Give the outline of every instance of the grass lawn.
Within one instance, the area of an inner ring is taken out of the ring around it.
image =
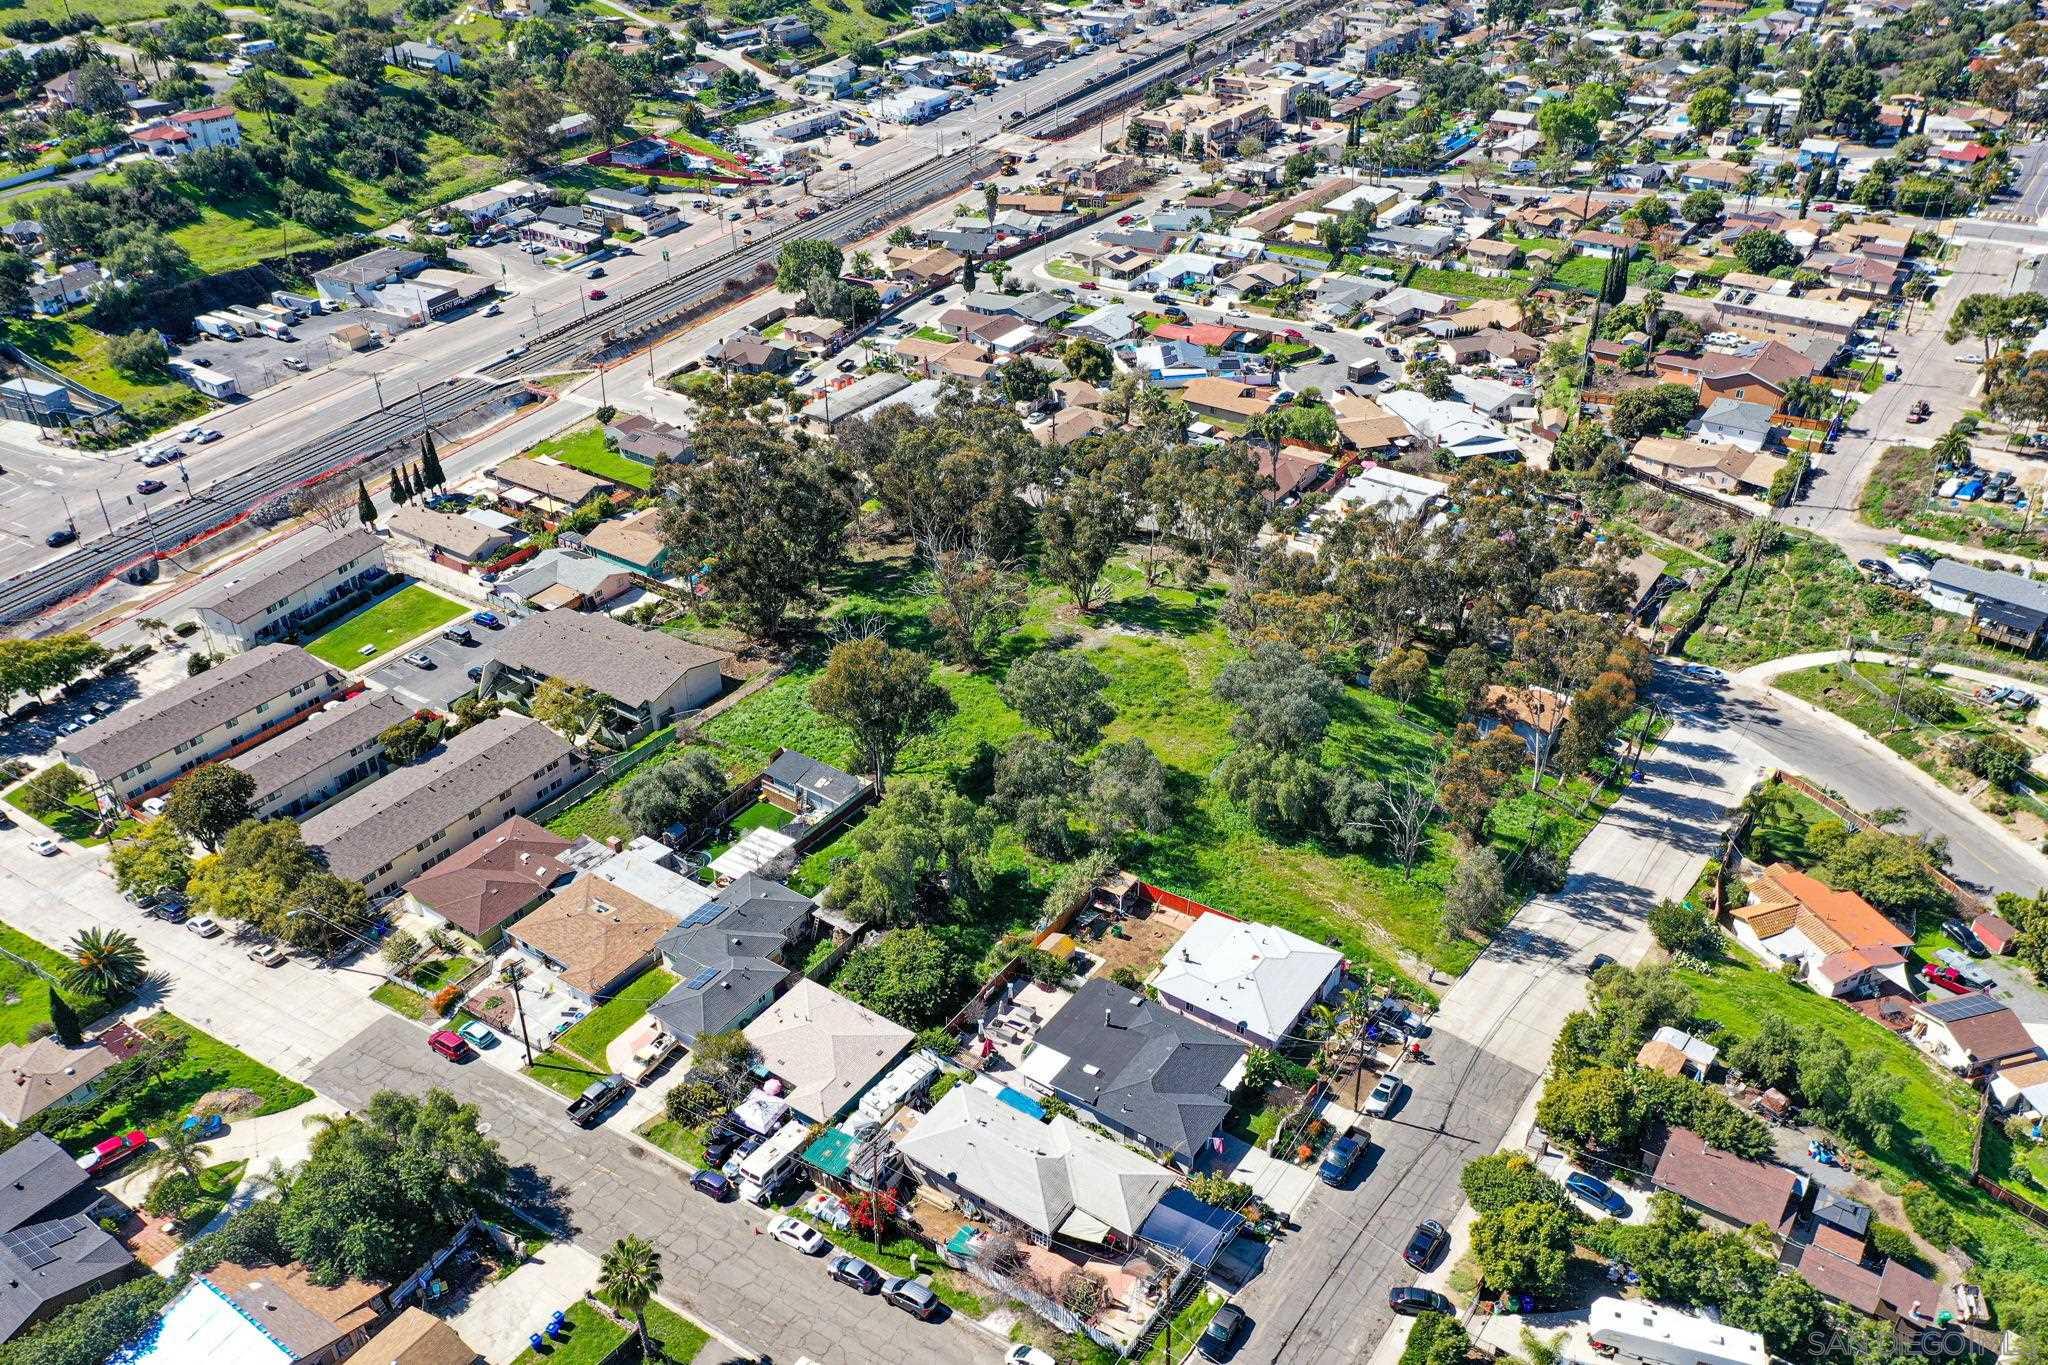
[[[737,835],[758,828],[779,830],[788,825],[794,817],[791,813],[769,802],[759,801],[731,821],[731,827]]]
[[[1814,860],[1806,842],[1807,833],[1817,821],[1837,818],[1817,802],[1791,786],[1774,782],[1760,789],[1760,804],[1748,841],[1751,858],[1765,865],[1782,860],[1802,867]]]
[[[140,1025],[143,1031],[157,1037],[180,1036],[187,1040],[183,1061],[151,1082],[106,1106],[81,1105],[77,1124],[52,1135],[76,1155],[102,1139],[138,1127],[158,1136],[191,1112],[192,1105],[209,1092],[228,1088],[250,1090],[263,1098],[258,1116],[286,1111],[312,1099],[315,1093],[171,1014],[159,1013]]]
[[[24,959],[60,979],[71,966],[68,956],[11,927],[0,923],[0,947],[13,957],[0,956],[0,1043],[27,1043],[31,1034],[51,1025],[52,995],[60,992],[82,1027],[105,1015],[113,1006],[107,1001],[52,985],[50,980],[13,959]]]
[[[1596,292],[1601,288],[1606,278],[1608,264],[1606,260],[1584,255],[1577,255],[1559,265],[1553,273],[1552,279],[1558,284]]]
[[[1465,269],[1423,267],[1416,271],[1410,281],[1412,287],[1462,298],[1512,298],[1527,280],[1513,276],[1482,276]]]
[[[459,979],[476,966],[476,959],[458,955],[454,957],[437,959],[417,965],[411,973],[414,983],[430,994]]]
[[[978,1319],[988,1313],[993,1305],[980,1296],[981,1283],[949,1269],[924,1245],[902,1236],[887,1238],[878,1249],[873,1241],[855,1230],[842,1231],[816,1220],[805,1218],[836,1246],[853,1253],[888,1276],[915,1276],[926,1280],[936,1296],[956,1312]]]
[[[524,453],[534,457],[547,457],[600,478],[607,479],[644,491],[650,486],[653,468],[609,448],[602,427],[593,423],[541,442]]]
[[[84,791],[74,792],[58,810],[46,812],[35,812],[23,800],[24,782],[7,792],[1,799],[50,829],[61,838],[83,847],[95,847],[109,841],[98,832],[101,813],[97,803]],[[114,827],[113,836],[125,835],[138,828],[138,822],[124,817]]]
[[[1198,1340],[1225,1301],[1221,1294],[1204,1286],[1187,1305],[1174,1315],[1172,1325],[1173,1357],[1167,1355],[1167,1333],[1162,1330],[1154,1339],[1141,1361],[1141,1365],[1176,1365],[1188,1356],[1193,1344]]]
[[[638,1130],[641,1136],[657,1147],[693,1167],[701,1169],[706,1163],[704,1136],[700,1130],[663,1118],[658,1117],[647,1122]]]
[[[915,338],[949,345],[957,339],[953,334],[935,326],[928,324],[920,327],[912,334]]]
[[[1062,258],[1055,258],[1046,262],[1044,267],[1048,273],[1058,278],[1076,282],[1084,282],[1092,278],[1086,268]]]
[[[426,1020],[430,1012],[430,1001],[425,994],[395,982],[386,981],[375,988],[371,993],[372,999],[404,1017],[418,1021]]]
[[[695,1323],[684,1318],[658,1302],[649,1304],[645,1314],[650,1337],[654,1340],[660,1358],[675,1365],[689,1365],[711,1340],[709,1332]]]
[[[420,584],[412,582],[335,625],[305,646],[311,654],[343,669],[353,669],[433,629],[468,614],[469,608]]]
[[[579,1299],[567,1307],[564,1339],[549,1343],[544,1350],[537,1352],[530,1347],[515,1357],[515,1365],[603,1365],[635,1333],[614,1321],[588,1301]]]
[[[592,1069],[561,1052],[551,1049],[537,1056],[533,1065],[522,1069],[524,1074],[538,1081],[568,1098],[576,1098],[595,1080],[601,1079],[606,1073]]]
[[[195,1230],[202,1228],[225,1207],[248,1167],[245,1159],[208,1166],[200,1179],[201,1197],[186,1209],[180,1220],[181,1226]]]
[[[642,973],[611,999],[580,1020],[557,1041],[557,1046],[600,1066],[604,1065],[608,1046],[639,1020],[649,1006],[677,984],[678,977],[658,966]]]
[[[108,358],[108,337],[78,322],[40,317],[7,319],[0,327],[0,339],[76,382],[124,405],[171,402],[198,413],[211,405],[191,387],[166,375],[156,379],[131,377],[113,368]]]

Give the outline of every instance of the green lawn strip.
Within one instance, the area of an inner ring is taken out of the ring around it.
[[[1409,282],[1412,287],[1437,293],[1466,298],[1513,298],[1527,281],[1511,276],[1482,276],[1465,269],[1423,267],[1417,270]]]
[[[1168,1353],[1169,1332],[1164,1329],[1157,1333],[1148,1349],[1140,1361],[1140,1365],[1176,1365],[1189,1356],[1191,1349],[1225,1302],[1221,1294],[1205,1286],[1172,1318],[1170,1336],[1172,1352]]]
[[[308,652],[340,668],[354,668],[441,625],[468,614],[469,608],[418,583],[411,583],[344,620],[306,645]],[[364,646],[376,647],[365,654]]]
[[[427,996],[421,992],[395,982],[386,981],[375,988],[371,993],[372,999],[404,1017],[417,1021],[424,1021],[430,1015],[430,1002]]]
[[[540,1054],[531,1067],[521,1068],[524,1074],[538,1081],[568,1098],[576,1098],[594,1081],[602,1078],[606,1073],[591,1068],[559,1051],[551,1049]]]
[[[950,1271],[933,1251],[910,1238],[898,1236],[888,1237],[877,1247],[871,1237],[851,1229],[841,1230],[802,1214],[796,1214],[821,1232],[836,1246],[855,1255],[888,1276],[918,1277],[925,1280],[938,1298],[956,1312],[978,1319],[990,1312],[991,1304],[966,1288],[967,1279]]]
[[[630,1328],[620,1325],[588,1301],[579,1298],[565,1310],[567,1327],[562,1341],[548,1341],[540,1352],[528,1347],[515,1358],[514,1365],[605,1365],[634,1333]]]
[[[260,1096],[263,1104],[253,1117],[286,1111],[314,1098],[314,1092],[173,1015],[159,1013],[140,1024],[143,1031],[159,1037],[183,1036],[187,1043],[183,1061],[149,1084],[106,1106],[82,1105],[77,1123],[51,1135],[75,1154],[85,1152],[100,1140],[137,1128],[159,1136],[192,1111],[192,1105],[209,1092],[226,1089],[246,1089]]]
[[[247,1160],[236,1160],[209,1166],[203,1172],[200,1180],[201,1194],[199,1199],[185,1209],[179,1220],[181,1226],[195,1230],[202,1228],[224,1208],[239,1184],[248,1165]]]
[[[83,791],[74,792],[58,810],[43,812],[35,811],[24,799],[25,782],[9,790],[1,799],[51,830],[59,837],[83,847],[94,847],[109,841],[99,833],[100,809],[90,794]],[[124,818],[114,828],[114,835],[124,835],[138,827],[135,820]]]
[[[650,1143],[694,1168],[702,1168],[706,1163],[705,1140],[701,1131],[667,1119],[658,1117],[647,1122],[638,1130],[640,1135]]]
[[[549,458],[600,478],[612,480],[643,491],[651,485],[653,469],[608,447],[602,427],[593,424],[540,442],[525,453],[531,456]]]
[[[104,1016],[118,1003],[53,984],[50,978],[65,979],[73,963],[69,957],[11,926],[0,924],[0,949],[12,956],[0,956],[0,1042],[27,1043],[30,1031],[50,1023],[51,993],[61,993],[82,1027]],[[46,977],[22,965],[16,957],[34,964]]]
[[[556,1046],[598,1065],[604,1065],[608,1046],[641,1018],[649,1007],[677,984],[678,977],[659,967],[643,972],[616,995],[580,1020],[558,1040]]]
[[[689,1365],[712,1339],[706,1329],[674,1312],[659,1302],[652,1302],[645,1311],[648,1330],[662,1359],[674,1365]]]
[[[1044,270],[1055,277],[1075,282],[1083,282],[1092,278],[1086,268],[1061,258],[1056,258],[1045,263]]]

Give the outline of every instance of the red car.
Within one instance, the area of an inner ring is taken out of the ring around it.
[[[1923,976],[1935,985],[1951,993],[1960,994],[1969,993],[1973,988],[1966,983],[1955,968],[1944,965],[1930,965],[1923,969]]]
[[[468,1043],[455,1032],[448,1030],[440,1030],[432,1034],[429,1039],[429,1046],[432,1051],[452,1062],[463,1062],[471,1055],[471,1049]]]
[[[90,1153],[78,1159],[78,1164],[88,1175],[98,1175],[119,1165],[149,1144],[147,1134],[138,1128],[120,1136],[108,1138],[97,1144]]]
[[[588,294],[588,298],[593,301],[598,301],[606,298],[606,292],[601,289],[591,289]]]
[[[1131,225],[1136,221],[1133,215],[1126,214],[1121,216],[1116,220],[1118,225],[1123,226],[1127,226]]]
[[[1079,287],[1085,291],[1097,290],[1100,287],[1093,281],[1086,281],[1081,283]]]

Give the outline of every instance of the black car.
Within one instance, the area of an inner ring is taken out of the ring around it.
[[[839,1255],[828,1263],[828,1275],[835,1281],[853,1288],[864,1294],[876,1293],[881,1287],[884,1278],[874,1267],[851,1255]]]
[[[1215,1361],[1227,1359],[1243,1331],[1245,1320],[1244,1312],[1234,1304],[1225,1304],[1217,1313],[1197,1342],[1197,1350],[1204,1359]]]
[[[1588,976],[1595,974],[1604,967],[1615,964],[1615,959],[1604,953],[1598,953],[1590,960],[1587,967]]]
[[[1969,926],[1958,918],[1951,917],[1943,922],[1943,931],[1965,951],[1974,957],[1989,957],[1988,951]]]
[[[67,526],[52,531],[46,537],[46,545],[50,547],[58,547],[71,543],[77,539],[77,533],[74,528]]]
[[[632,1088],[622,1075],[614,1073],[592,1083],[567,1106],[567,1114],[578,1126],[586,1128],[595,1126],[604,1111],[612,1102]]]
[[[1348,1134],[1339,1138],[1330,1145],[1319,1168],[1318,1174],[1323,1183],[1333,1186],[1340,1185],[1349,1175],[1364,1145],[1359,1137]]]
[[[1427,1220],[1417,1226],[1403,1252],[1403,1259],[1411,1266],[1419,1270],[1428,1270],[1440,1256],[1449,1241],[1448,1235],[1442,1224],[1435,1220]]]
[[[1933,565],[1932,558],[1920,551],[1911,549],[1897,551],[1897,557],[1903,562],[1910,563],[1925,569],[1931,569]]]
[[[1449,1315],[1455,1314],[1454,1305],[1442,1294],[1422,1287],[1393,1287],[1389,1292],[1389,1307],[1395,1314],[1412,1316],[1425,1312],[1434,1312]]]

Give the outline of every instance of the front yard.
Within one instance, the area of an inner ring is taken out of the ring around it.
[[[185,1039],[184,1056],[173,1067],[123,1093],[109,1103],[81,1105],[75,1122],[51,1135],[73,1153],[82,1153],[100,1140],[138,1127],[159,1136],[185,1117],[201,1097],[219,1090],[248,1090],[260,1098],[260,1107],[250,1117],[282,1112],[314,1099],[314,1092],[171,1014],[159,1013],[138,1026],[151,1037]]]
[[[432,630],[466,615],[470,608],[414,582],[387,595],[350,616],[308,643],[305,648],[315,656],[344,670],[357,668]]]
[[[531,457],[545,457],[603,479],[610,480],[641,491],[649,489],[653,475],[653,468],[618,452],[608,445],[603,428],[593,423],[541,442],[524,453]]]
[[[572,1053],[598,1066],[606,1066],[606,1052],[610,1045],[638,1021],[648,1008],[677,984],[675,975],[658,966],[641,974],[609,1001],[601,1005],[571,1027],[557,1042],[556,1049]]]

